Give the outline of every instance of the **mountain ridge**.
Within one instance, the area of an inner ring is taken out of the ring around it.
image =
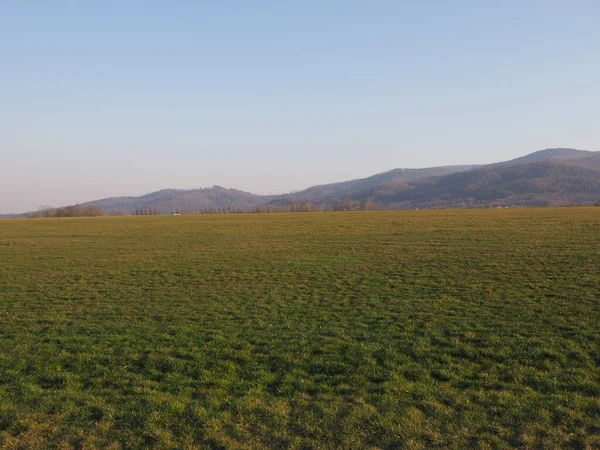
[[[498,164],[515,164],[539,161],[546,159],[563,160],[574,160],[583,159],[600,153],[586,150],[581,150],[570,148],[551,148],[533,152],[527,155],[510,160],[498,163],[494,163],[491,165]]]
[[[448,208],[518,206],[553,206],[565,204],[593,204],[600,201],[600,152],[563,148],[553,148],[538,151],[506,161],[482,165],[441,166],[415,169],[398,168],[366,177],[334,183],[312,186],[300,191],[276,195],[260,195],[240,190],[217,186],[195,189],[164,189],[139,196],[109,197],[83,203],[78,206],[97,205],[107,213],[131,214],[141,210],[152,208],[164,214],[176,212],[189,213],[240,212],[288,209],[300,204],[309,205],[316,209],[351,209],[369,202],[383,209]],[[9,214],[0,217],[17,217],[23,215]]]
[[[556,206],[572,204],[593,204],[600,200],[600,164],[593,160],[585,161],[589,158],[580,158],[577,163],[555,159],[543,159],[525,163],[485,166],[465,172],[419,181],[393,189],[383,187],[376,190],[354,194],[353,199],[357,201],[367,197],[387,205],[391,209],[484,207],[516,206]]]

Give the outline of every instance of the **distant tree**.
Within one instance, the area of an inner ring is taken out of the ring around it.
[[[97,205],[92,205],[84,206],[74,205],[56,208],[46,205],[39,207],[39,213],[36,217],[53,217],[57,218],[64,217],[87,217],[104,216],[104,211]]]
[[[100,206],[96,205],[89,205],[86,212],[88,217],[92,217],[105,216],[104,211]]]
[[[305,211],[308,212],[314,212],[318,211],[318,210],[317,206],[312,203],[313,202],[309,202],[305,204]]]
[[[368,199],[361,204],[361,209],[365,211],[372,211],[379,210],[379,204],[375,201],[372,199]]]
[[[110,216],[121,216],[124,214],[120,211],[118,210],[114,210],[114,209],[110,211]]]
[[[38,207],[39,217],[42,218],[51,217],[52,213],[55,208],[53,206],[49,205],[42,205]]]

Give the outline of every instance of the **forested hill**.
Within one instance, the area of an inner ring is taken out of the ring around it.
[[[574,160],[564,160],[544,159],[526,163],[512,163],[481,167],[468,171],[409,182],[390,184],[362,191],[351,196],[352,200],[359,201],[370,199],[390,209],[444,208],[519,206],[556,206],[578,204],[593,204],[600,201],[600,156],[595,156]]]
[[[259,211],[296,211],[378,209],[455,208],[484,207],[588,205],[600,203],[600,153],[566,148],[557,148],[539,151],[508,161],[480,166],[448,166],[419,169],[395,169],[365,178],[310,187],[302,191],[273,196],[262,196],[239,190],[215,186],[208,188],[187,190],[167,189],[136,197],[115,197],[86,202],[79,207],[98,206],[107,214],[169,213],[227,213]]]

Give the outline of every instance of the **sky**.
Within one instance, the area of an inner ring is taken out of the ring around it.
[[[282,193],[324,183],[363,177],[395,168],[497,162],[554,146],[600,151],[600,0],[555,0],[293,1],[128,1],[0,0],[0,213],[25,212],[44,204],[59,206],[113,196],[138,195],[165,188],[197,188],[218,185],[260,193]]]

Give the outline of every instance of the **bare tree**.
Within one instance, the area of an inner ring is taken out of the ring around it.
[[[49,205],[40,205],[38,209],[39,213],[39,217],[42,218],[49,217],[51,214],[54,208],[53,206]]]

